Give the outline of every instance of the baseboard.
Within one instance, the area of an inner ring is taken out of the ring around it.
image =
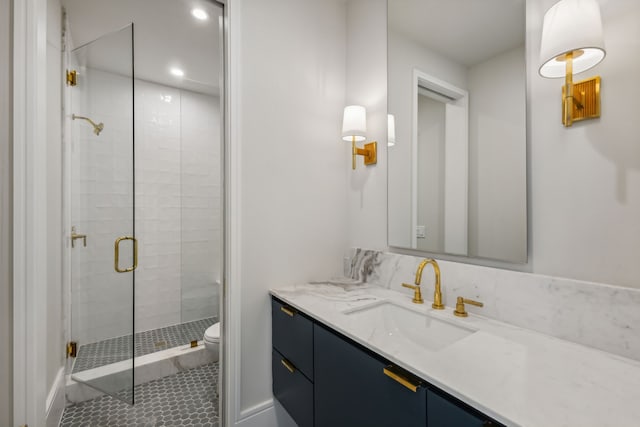
[[[273,399],[270,399],[245,410],[241,411],[240,418],[235,424],[236,427],[297,427],[297,425],[279,403]]]
[[[65,368],[61,367],[58,372],[46,400],[46,427],[57,427],[59,424],[65,407],[64,380],[65,377],[64,372]]]

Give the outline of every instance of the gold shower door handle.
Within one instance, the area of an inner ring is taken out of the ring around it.
[[[131,236],[123,236],[115,239],[114,250],[114,267],[116,272],[121,273],[132,272],[137,268],[138,260],[138,243],[137,239]],[[134,245],[133,250],[133,266],[123,269],[119,269],[119,243],[124,240],[132,240]]]

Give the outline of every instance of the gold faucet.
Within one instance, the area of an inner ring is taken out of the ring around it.
[[[424,259],[419,265],[416,274],[415,285],[411,285],[402,283],[403,287],[409,288],[415,291],[412,302],[419,304],[423,303],[420,287],[422,272],[426,265],[431,264],[433,267],[435,274],[435,287],[432,308],[437,309],[444,309],[444,305],[442,302],[441,283],[439,264],[433,259]]]

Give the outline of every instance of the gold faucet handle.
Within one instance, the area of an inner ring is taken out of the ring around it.
[[[467,317],[468,315],[465,308],[465,303],[480,307],[482,307],[485,305],[481,302],[475,301],[476,300],[466,299],[461,296],[457,297],[456,308],[454,311],[454,315],[461,317]]]
[[[414,297],[412,300],[413,303],[419,304],[423,304],[425,302],[424,301],[421,294],[421,287],[418,285],[410,285],[402,282],[402,286],[414,290]]]

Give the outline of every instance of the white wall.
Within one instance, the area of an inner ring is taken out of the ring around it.
[[[574,81],[596,75],[602,75],[602,117],[566,128],[561,125],[561,79],[544,79],[537,74],[539,45],[543,12],[555,2],[551,0],[527,1],[527,34],[530,134],[530,165],[531,265],[534,272],[538,273],[640,288],[640,264],[637,259],[640,251],[640,147],[637,126],[634,117],[635,101],[640,95],[640,87],[635,82],[640,72],[640,57],[628,52],[638,52],[640,47],[640,2],[633,0],[600,1],[607,55],[603,62],[590,71],[575,77]]]
[[[469,255],[495,259],[526,260],[526,236],[527,230],[526,213],[526,105],[525,52],[523,46],[502,53],[468,69],[468,89],[470,93],[469,156]]]
[[[640,265],[637,261],[640,248],[640,146],[632,113],[640,88],[634,81],[640,70],[640,57],[628,53],[638,51],[640,36],[640,3],[634,0],[601,1],[601,6],[607,55],[603,62],[584,76],[602,75],[602,118],[577,124],[567,130],[561,123],[561,80],[544,79],[538,75],[538,55],[543,13],[555,0],[534,0],[527,2],[527,57],[529,140],[529,213],[530,265],[523,267],[513,265],[514,269],[524,268],[536,273],[640,288]],[[350,234],[354,246],[382,247],[386,242],[382,238],[376,241],[362,237],[355,231]],[[369,18],[366,22],[367,28],[385,28],[384,6],[369,2],[380,14],[376,20]],[[368,76],[381,76],[386,66],[386,60],[368,63]],[[371,51],[385,51],[385,43],[371,37]],[[385,79],[369,80],[372,92],[386,86]],[[368,191],[378,192],[378,197],[384,197],[384,187],[367,187]],[[379,215],[379,211],[372,211],[370,215]]]
[[[386,173],[387,157],[386,143],[387,139],[387,108],[386,83],[380,86],[379,82],[386,82],[387,71],[385,66],[387,57],[386,46],[386,25],[379,25],[374,23],[386,22],[386,0],[348,0],[347,5],[347,65],[346,105],[353,104],[364,105],[367,110],[367,139],[378,141],[378,160],[377,165],[365,166],[360,155],[357,160],[357,169],[353,172],[349,165],[351,161],[349,144],[344,143],[342,148],[343,166],[348,172],[349,247],[359,245],[363,247],[376,248],[386,248],[387,222],[387,177]]]
[[[423,95],[418,95],[418,165],[419,163],[417,182],[429,184],[419,187],[417,201],[417,225],[425,227],[426,237],[417,239],[417,249],[428,251],[435,251],[444,249],[444,201],[445,173],[444,169],[445,147],[445,104]]]
[[[237,83],[241,95],[237,99],[239,128],[231,130],[235,137],[231,141],[240,144],[241,215],[232,221],[241,221],[241,282],[231,282],[228,286],[241,292],[240,384],[231,384],[232,393],[239,387],[240,417],[245,418],[254,408],[269,404],[271,397],[271,338],[269,289],[342,273],[341,256],[348,244],[347,189],[345,185],[350,169],[349,147],[340,138],[342,114],[345,103],[346,16],[345,3],[340,0],[275,0],[267,3],[262,0],[246,0],[233,6],[240,8],[237,21],[230,24],[241,27],[241,39],[237,50],[230,52],[239,56],[240,72],[232,77]]]
[[[12,289],[12,236],[13,232],[12,221],[12,172],[11,128],[12,116],[10,112],[11,104],[10,88],[11,82],[10,75],[13,62],[10,53],[11,33],[12,27],[11,23],[10,0],[0,0],[0,129],[0,426],[12,426],[13,401],[12,396],[12,334],[13,330]]]

